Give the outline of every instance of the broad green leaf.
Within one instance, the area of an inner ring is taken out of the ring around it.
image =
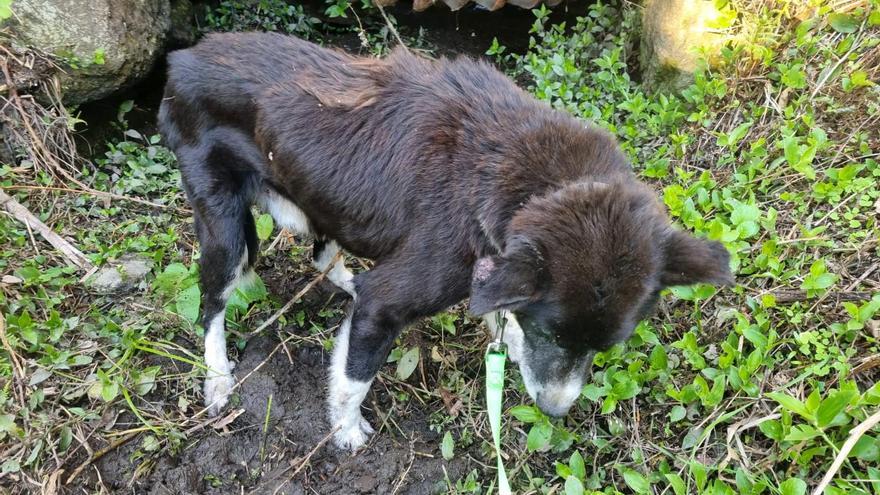
[[[567,476],[564,487],[565,491],[565,495],[584,495],[584,487],[582,483],[579,479],[574,476]]]
[[[867,435],[863,435],[856,443],[849,455],[870,463],[877,464],[880,460],[880,439]]]
[[[38,439],[34,443],[30,453],[26,459],[24,463],[25,466],[31,466],[35,462],[39,455],[42,451],[44,446],[44,439]]]
[[[718,146],[726,146],[731,148],[735,147],[746,134],[753,123],[749,121],[738,126],[728,133],[718,137],[717,142]]]
[[[537,407],[528,405],[519,405],[511,408],[508,412],[520,421],[531,424],[542,420],[544,416]]]
[[[818,408],[816,415],[816,419],[817,423],[820,428],[830,425],[837,415],[843,411],[854,397],[856,393],[848,390],[844,391],[833,391],[829,396],[822,400]]]
[[[686,413],[686,408],[680,405],[675,405],[669,413],[670,421],[674,423],[680,421],[685,417]]]
[[[562,480],[572,475],[571,470],[569,466],[560,462],[555,462],[556,473]]]
[[[12,14],[11,6],[12,0],[0,0],[0,21],[10,18]]]
[[[695,481],[699,492],[702,492],[706,487],[707,481],[708,479],[706,466],[696,460],[691,460],[688,464],[689,471],[692,477]]]
[[[72,429],[66,425],[61,428],[60,435],[59,444],[58,446],[60,451],[66,451],[72,443]]]
[[[814,418],[812,414],[810,414],[803,402],[782,392],[772,392],[765,395],[776,402],[784,408],[799,415],[811,422]]]
[[[194,284],[179,292],[175,299],[176,313],[194,325],[198,319],[200,303],[200,289],[198,284]]]
[[[801,285],[801,288],[807,290],[823,290],[832,286],[838,279],[837,275],[831,273],[827,273],[824,259],[818,259],[810,266],[810,274],[805,277]]]
[[[781,423],[775,420],[768,420],[761,422],[758,426],[759,430],[765,435],[769,438],[774,440],[778,442],[782,440],[783,429]]]
[[[419,361],[419,347],[414,347],[406,351],[397,363],[396,376],[401,380],[405,380],[410,377],[417,366]]]
[[[785,438],[786,441],[796,442],[809,440],[818,436],[822,433],[811,425],[796,425],[791,428],[789,434]]]
[[[626,483],[633,491],[639,494],[644,494],[651,493],[651,489],[650,484],[646,478],[640,473],[628,468],[624,468],[622,471],[623,476]]]
[[[135,384],[135,389],[138,395],[144,395],[150,392],[154,388],[157,375],[161,367],[157,366],[151,366],[137,374],[137,378]]]
[[[833,13],[828,16],[828,21],[834,30],[840,33],[848,34],[856,32],[859,27],[859,23],[858,19],[851,15],[838,13]]]
[[[154,290],[161,296],[165,298],[171,298],[182,281],[189,275],[189,271],[186,266],[180,263],[171,263],[157,276],[153,283]]]
[[[607,396],[607,391],[605,387],[599,387],[594,384],[590,383],[585,386],[582,392],[583,395],[592,401],[598,401],[602,397]]]
[[[549,442],[552,436],[553,428],[549,422],[544,421],[533,425],[530,430],[527,437],[527,449],[531,452],[545,449],[549,446]]]
[[[20,464],[18,460],[14,459],[9,459],[4,462],[0,468],[0,473],[14,473],[20,471]]]
[[[791,478],[780,484],[779,488],[781,495],[805,495],[807,486],[804,481],[797,478]]]
[[[581,480],[585,479],[586,475],[585,463],[583,458],[579,452],[575,450],[570,457],[569,462],[569,466],[574,476]]]
[[[10,414],[0,414],[0,439],[4,438],[7,434],[11,434],[15,433],[18,429],[14,421],[14,416]]]
[[[686,491],[686,486],[682,478],[678,474],[670,473],[665,475],[669,483],[672,488],[675,495],[685,495]]]
[[[655,345],[650,355],[650,359],[651,367],[655,370],[667,370],[668,366],[668,357],[667,353],[662,345]]]
[[[156,451],[160,446],[158,439],[153,435],[147,435],[144,439],[142,443],[142,448],[143,446],[144,451],[149,452]]]
[[[615,377],[615,382],[612,388],[612,393],[615,399],[619,400],[627,400],[635,396],[640,392],[641,388],[637,382],[627,373],[618,373]]]
[[[101,384],[101,397],[105,402],[109,402],[116,398],[119,392],[119,383],[115,381],[110,381]]]
[[[441,454],[445,460],[451,460],[454,456],[454,441],[451,432],[447,431],[444,435],[441,445]]]
[[[257,235],[259,239],[264,241],[268,239],[271,235],[274,229],[274,222],[272,216],[268,214],[261,214],[256,221],[256,227]]]
[[[803,70],[803,64],[795,64],[791,67],[787,67],[781,71],[781,81],[787,86],[794,89],[802,89],[806,87],[806,74]]]

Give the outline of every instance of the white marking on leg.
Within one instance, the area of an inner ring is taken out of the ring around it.
[[[234,269],[232,280],[227,285],[224,289],[221,295],[222,298],[225,302],[229,298],[237,287],[249,284],[253,281],[255,274],[248,266],[248,248],[244,247],[243,253],[238,265]]]
[[[228,359],[226,350],[225,329],[225,311],[221,311],[211,319],[205,337],[205,363],[208,368],[204,385],[204,398],[205,404],[208,408],[209,415],[214,416],[220,412],[227,402],[235,381],[231,373],[234,366]]]
[[[329,415],[330,423],[334,429],[338,428],[334,435],[334,443],[340,448],[355,451],[365,443],[368,438],[374,431],[367,421],[363,418],[360,407],[368,391],[372,381],[359,381],[348,378],[345,372],[349,346],[349,336],[351,328],[351,315],[343,323],[337,335],[331,361],[328,396]]]
[[[354,274],[345,267],[344,260],[340,258],[334,265],[327,274],[327,278],[338,287],[344,290],[354,297],[355,295],[355,287],[353,281]],[[336,255],[341,249],[336,241],[329,241],[313,262],[313,266],[319,271],[323,272]]]
[[[311,232],[309,220],[303,211],[293,203],[276,192],[270,189],[261,195],[260,202],[262,207],[270,213],[270,214],[280,226],[298,234],[306,235]]]

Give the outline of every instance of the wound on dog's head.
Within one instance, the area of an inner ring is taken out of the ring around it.
[[[542,272],[539,253],[524,239],[518,239],[516,243],[508,243],[508,248],[503,255],[480,258],[474,266],[470,303],[470,313],[480,316],[494,311],[518,309],[539,297]]]

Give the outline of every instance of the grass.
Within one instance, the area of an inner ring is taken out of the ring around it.
[[[598,3],[572,25],[550,26],[546,10],[537,9],[528,52],[510,55],[498,42],[487,48],[489,56],[539,98],[616,133],[641,177],[656,188],[678,224],[728,245],[740,285],[724,292],[707,286],[669,289],[657,315],[641,323],[630,340],[596,357],[591,380],[570,417],[552,421],[531,405],[515,372],[508,390],[504,439],[508,470],[516,493],[759,494],[799,495],[813,490],[832,465],[854,428],[880,409],[880,224],[880,4],[876,2],[810,2],[810,10],[795,2],[729,1],[737,44],[726,49],[717,68],[699,70],[693,85],[676,95],[645,93],[637,80],[638,5]],[[0,165],[0,185],[100,265],[134,252],[155,262],[154,274],[125,296],[101,296],[82,288],[79,274],[22,224],[0,214],[0,305],[6,324],[0,361],[0,485],[17,492],[35,491],[63,467],[62,480],[98,446],[129,438],[137,445],[131,459],[145,477],[155,457],[176,454],[198,438],[201,366],[200,345],[197,250],[173,158],[157,136],[144,136],[126,125],[127,104],[118,118],[118,136],[103,155],[82,166],[82,181],[96,189],[141,198],[164,206],[157,208],[48,189],[65,185],[28,162]],[[474,469],[459,479],[444,480],[449,493],[485,493],[495,473],[477,463],[491,464],[490,436],[482,409],[482,331],[459,310],[426,320],[401,338],[380,378],[391,404],[379,414],[384,435],[400,435],[394,419],[425,409],[443,458],[470,457]],[[307,251],[284,236],[263,254],[263,282],[234,295],[232,340],[242,349],[250,333],[314,275],[307,267]],[[862,433],[825,492],[832,495],[880,493],[880,428]],[[332,301],[297,305],[279,320],[283,335],[296,345],[332,346],[332,332],[342,308]],[[244,20],[269,29],[313,29],[315,24],[297,9]],[[375,54],[387,50],[388,33],[370,22],[361,36]],[[259,231],[266,247],[277,235],[268,217],[261,217]]]

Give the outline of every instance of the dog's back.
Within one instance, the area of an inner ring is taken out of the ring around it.
[[[455,225],[462,242],[480,254],[490,247],[479,231],[488,225],[495,237],[503,236],[503,222],[494,211],[481,211],[481,226],[472,214],[475,210],[508,210],[558,184],[590,175],[597,177],[630,172],[628,166],[611,138],[601,131],[585,130],[582,125],[534,100],[490,65],[466,58],[431,61],[399,49],[383,60],[358,58],[293,38],[271,34],[214,34],[192,48],[169,55],[169,80],[159,122],[172,149],[198,142],[206,130],[220,134],[216,140],[237,145],[238,163],[226,165],[237,170],[236,179],[246,181],[248,171],[295,202],[305,213],[316,232],[336,239],[355,254],[376,259],[392,254],[412,232],[411,225],[416,220],[436,236],[438,224]],[[569,159],[574,154],[594,158],[586,162]],[[507,189],[503,199],[492,193],[497,188]],[[184,176],[199,174],[183,165]],[[489,197],[504,204],[484,204]]]

